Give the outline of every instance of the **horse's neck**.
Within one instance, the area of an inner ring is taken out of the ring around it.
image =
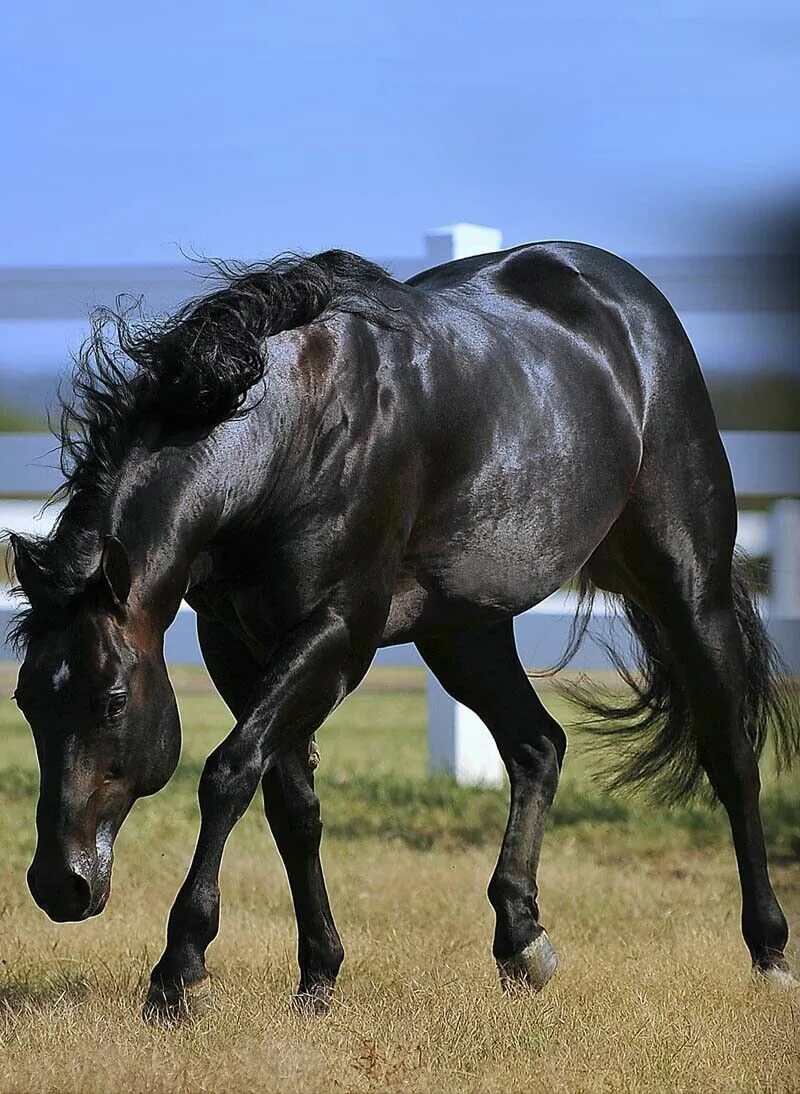
[[[222,424],[211,435],[191,443],[167,444],[153,450],[133,450],[122,466],[105,514],[105,532],[119,538],[129,555],[133,580],[132,595],[159,626],[166,627],[172,621],[188,585],[191,565],[214,536],[234,523],[255,506],[261,506],[284,461],[282,448],[295,408],[287,404],[286,390],[265,392],[259,385],[249,397],[250,413]]]
[[[160,627],[166,628],[175,616],[187,586],[189,570],[193,560],[217,530],[224,516],[225,505],[224,484],[199,445],[182,448],[172,448],[133,458],[123,467],[116,490],[108,502],[107,531],[121,541],[129,557],[132,577],[131,598]]]

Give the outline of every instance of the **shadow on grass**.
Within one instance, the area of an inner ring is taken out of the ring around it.
[[[0,975],[0,1014],[11,1015],[29,1015],[35,1012],[48,1012],[62,1004],[75,1005],[83,1002],[93,989],[92,979],[81,973],[57,970],[39,974],[32,970],[22,970],[8,971],[4,969]]]

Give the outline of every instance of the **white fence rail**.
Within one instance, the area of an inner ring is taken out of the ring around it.
[[[800,674],[800,433],[729,432],[723,434],[738,498],[758,498],[763,509],[740,514],[739,543],[753,555],[770,558],[770,595],[763,606],[767,626],[791,672]],[[57,514],[57,506],[41,511],[41,499],[56,489],[62,479],[54,439],[44,434],[0,434],[0,529],[47,532]],[[429,673],[428,682],[430,768],[449,772],[463,782],[497,783],[503,775],[495,745],[479,719],[448,696]],[[568,640],[576,603],[569,595],[556,594],[516,620],[515,631],[522,662],[531,668],[542,668],[558,662]],[[433,231],[426,238],[426,256],[430,263],[495,249],[501,241],[497,230],[473,225],[457,225]],[[602,645],[590,640],[615,638],[613,618],[599,604],[594,611],[588,637],[571,662],[571,667],[594,670],[611,667]],[[166,656],[171,663],[200,663],[194,615],[184,604],[166,637]],[[404,645],[378,651],[376,664],[420,665],[415,646]],[[0,591],[0,658],[13,656],[4,638],[14,609],[7,593]],[[76,314],[78,296],[57,307],[58,314]],[[37,308],[47,294],[31,297]],[[697,295],[686,288],[687,303]],[[22,279],[18,291],[27,300]],[[63,289],[64,278],[53,278]],[[170,294],[178,291],[170,282]]]

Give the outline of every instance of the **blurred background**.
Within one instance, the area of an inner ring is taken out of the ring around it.
[[[59,372],[82,337],[88,307],[123,290],[141,294],[158,311],[191,292],[185,256],[204,255],[256,260],[282,251],[344,246],[410,274],[426,229],[463,220],[500,228],[505,246],[536,239],[579,239],[610,249],[640,264],[673,299],[698,349],[724,429],[800,429],[799,351],[800,155],[797,137],[800,19],[791,0],[677,0],[659,7],[623,0],[607,4],[454,3],[379,5],[366,0],[282,5],[245,0],[224,9],[206,1],[165,5],[144,0],[133,11],[91,1],[77,5],[41,2],[16,6],[6,15],[0,52],[4,165],[0,180],[0,401],[4,429],[39,426]]]
[[[789,0],[676,0],[658,10],[631,0],[553,5],[478,2],[378,5],[366,0],[288,5],[141,2],[133,12],[92,1],[75,6],[39,2],[16,7],[7,17],[1,52],[4,169],[0,182],[0,526],[46,530],[56,511],[38,517],[41,500],[58,482],[51,440],[43,436],[58,381],[85,333],[90,308],[127,292],[162,312],[202,289],[198,257],[256,260],[281,252],[346,247],[384,263],[400,278],[450,257],[538,239],[580,239],[614,251],[633,261],[665,291],[688,329],[706,375],[734,470],[740,509],[740,543],[762,564],[754,571],[792,668],[800,667],[800,501],[800,156],[797,137],[800,16]],[[534,663],[556,661],[571,606],[558,601],[526,649]],[[197,656],[189,630],[186,644],[175,637],[173,661]]]

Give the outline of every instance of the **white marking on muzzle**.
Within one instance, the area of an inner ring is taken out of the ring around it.
[[[64,659],[52,678],[53,687],[57,691],[69,681],[71,673],[68,663]]]

